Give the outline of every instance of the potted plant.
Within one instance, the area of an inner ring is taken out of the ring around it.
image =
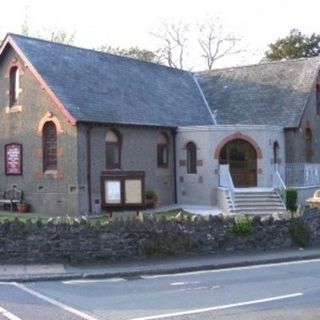
[[[158,204],[158,197],[157,193],[153,190],[149,189],[150,190],[146,190],[145,195],[145,200],[147,209],[148,208],[156,208]]]
[[[16,204],[17,210],[17,212],[21,213],[25,213],[28,212],[29,206],[29,204],[24,201],[21,201]]]

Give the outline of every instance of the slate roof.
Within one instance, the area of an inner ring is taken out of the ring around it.
[[[72,116],[78,121],[105,123],[130,124],[164,126],[179,126],[212,124],[212,118],[191,73],[137,60],[94,51],[12,34],[8,34],[31,63]]]
[[[250,66],[230,68],[197,73],[198,80],[210,107],[216,116],[217,124],[270,125],[276,125],[288,128],[298,126],[318,71],[320,63],[319,57],[311,58],[259,64]]]

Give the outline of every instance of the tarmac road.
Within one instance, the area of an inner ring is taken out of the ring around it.
[[[320,259],[308,260],[214,270],[195,271],[187,273],[139,276],[131,278],[88,279],[26,283],[9,282],[0,284],[0,319],[23,320],[79,319],[96,320],[105,319],[116,320],[189,319],[220,319],[224,320],[243,319],[247,320],[276,319],[296,319],[307,320],[320,319]]]

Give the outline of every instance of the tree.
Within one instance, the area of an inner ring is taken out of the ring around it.
[[[31,32],[28,24],[28,20],[26,19],[25,19],[21,27],[21,31],[22,35],[29,36],[34,36],[38,38],[44,39],[49,41],[62,43],[67,44],[73,44],[75,39],[76,33],[74,32],[70,34],[65,31],[60,29],[56,30],[51,29],[47,28],[42,28],[39,30],[34,34]]]
[[[224,35],[222,31],[222,25],[217,22],[209,21],[205,23],[198,24],[198,42],[200,46],[201,52],[201,56],[204,58],[206,66],[211,71],[214,63],[218,60],[228,55],[240,53],[243,50],[236,50],[236,47],[240,39],[231,34]]]
[[[158,27],[156,31],[150,33],[161,41],[161,43],[157,51],[159,55],[161,61],[171,67],[180,69],[184,69],[184,64],[185,58],[188,39],[187,35],[189,30],[189,26],[185,23],[181,22],[177,24],[175,23],[170,23],[162,22],[162,24]]]
[[[162,62],[173,68],[185,69],[187,65],[186,58],[191,55],[191,49],[202,57],[203,57],[207,69],[211,70],[216,61],[228,55],[240,53],[242,50],[236,50],[236,47],[240,39],[232,35],[223,34],[222,25],[218,23],[217,19],[210,19],[200,24],[194,25],[181,22],[177,23],[173,22],[169,23],[164,22],[153,32],[150,33],[160,40],[159,46],[157,51],[159,54]],[[193,66],[188,66],[188,69],[193,69]]]
[[[275,43],[269,44],[270,50],[266,52],[266,56],[267,60],[283,60],[299,58],[306,57],[311,57],[320,55],[320,34],[313,33],[309,36],[303,34],[297,29],[291,29],[289,36],[279,39]]]
[[[95,50],[109,53],[121,56],[129,57],[149,62],[159,63],[159,58],[156,53],[146,49],[141,49],[137,47],[131,47],[127,49],[125,48],[116,47],[108,46],[103,45],[95,49]]]

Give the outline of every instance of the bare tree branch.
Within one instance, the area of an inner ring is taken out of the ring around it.
[[[163,22],[159,28],[155,32],[151,32],[151,36],[152,35],[160,40],[161,44],[157,52],[163,61],[164,62],[171,67],[180,69],[184,69],[184,60],[186,52],[186,48],[188,41],[188,33],[189,29],[189,25],[181,22],[177,24],[173,23],[169,23]]]
[[[207,67],[210,71],[212,69],[215,62],[220,59],[228,55],[240,53],[243,50],[236,50],[235,48],[240,40],[240,39],[232,35],[223,35],[222,29],[222,25],[217,22],[210,21],[206,23],[198,24],[199,35],[198,40],[202,53],[201,55],[204,59]]]

